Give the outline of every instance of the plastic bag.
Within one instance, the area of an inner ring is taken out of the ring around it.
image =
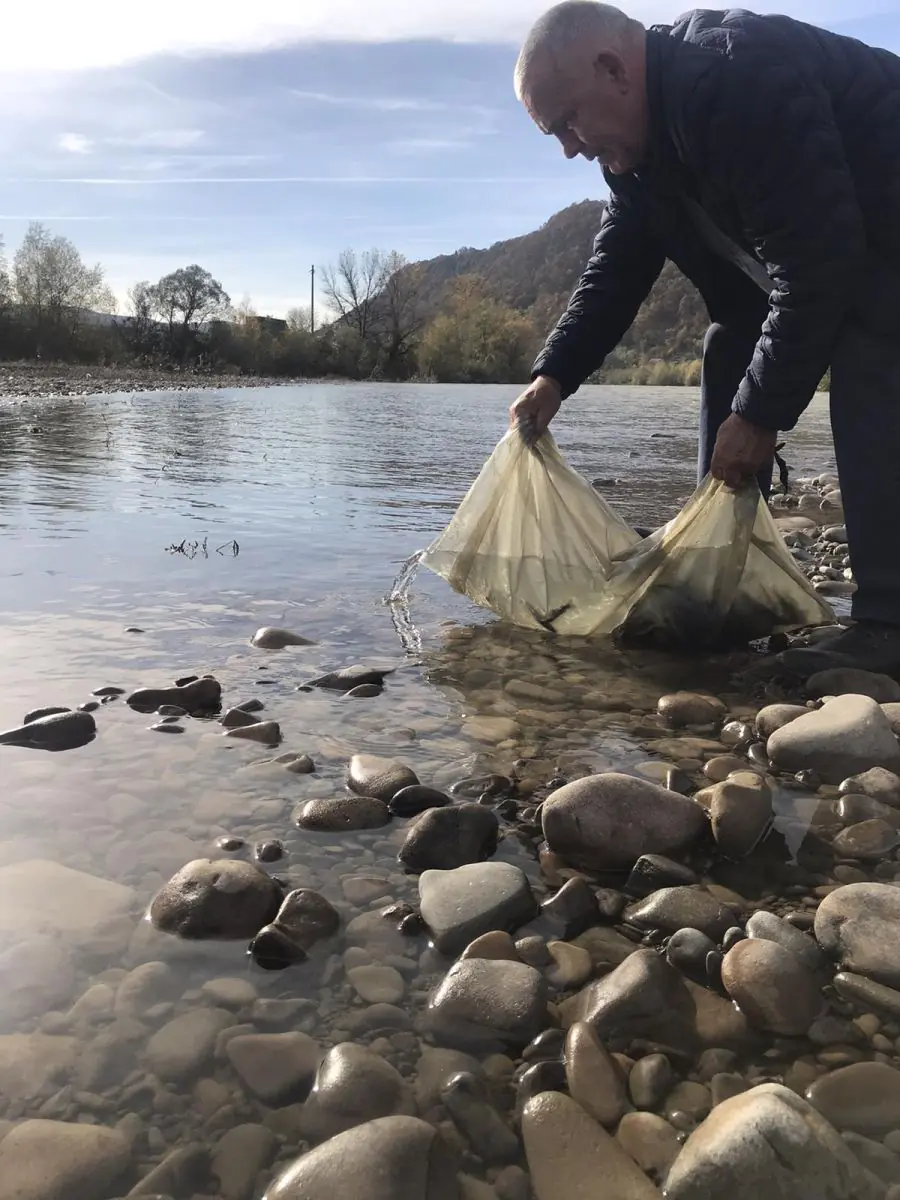
[[[425,551],[421,562],[474,602],[515,623],[568,635],[612,635],[662,646],[725,648],[788,629],[833,622],[834,614],[794,564],[755,482],[735,492],[708,476],[673,520],[645,540],[621,520],[591,485],[565,462],[550,434],[544,434],[530,450],[516,430],[510,430],[498,444],[442,534]]]

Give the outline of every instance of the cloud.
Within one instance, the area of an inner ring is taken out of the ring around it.
[[[7,72],[13,63],[17,72],[60,72],[117,65],[161,54],[204,54],[267,49],[299,42],[383,42],[411,39],[436,39],[455,42],[512,43],[521,37],[532,20],[548,6],[547,0],[396,0],[283,0],[257,0],[252,4],[223,5],[220,0],[162,0],[130,8],[124,21],[121,0],[84,0],[79,4],[55,4],[51,21],[37,5],[13,4],[4,14],[4,56]],[[853,16],[848,0],[792,0],[790,14],[807,20],[834,21]],[[682,6],[657,0],[637,0],[628,6],[632,14],[646,22],[674,20]],[[868,11],[872,15],[896,8],[890,0],[869,0]],[[787,5],[763,3],[757,11],[781,11]]]
[[[68,153],[79,154],[84,154],[89,153],[92,147],[92,141],[84,135],[76,133],[64,133],[57,139],[57,144],[60,149]]]

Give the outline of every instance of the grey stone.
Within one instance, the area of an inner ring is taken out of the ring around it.
[[[191,1195],[208,1183],[210,1164],[209,1153],[205,1146],[198,1143],[190,1143],[173,1149],[128,1192],[128,1198],[138,1196],[147,1198],[170,1194],[177,1196]]]
[[[816,673],[807,680],[807,695],[812,699],[850,694],[867,696],[880,704],[900,701],[900,684],[887,675],[849,667],[836,667]]]
[[[494,930],[513,931],[537,912],[537,908],[527,878],[521,869],[507,862],[472,863],[449,871],[426,870],[419,878],[419,890],[422,918],[432,933],[436,947],[442,954],[455,955],[479,935]]]
[[[420,783],[413,770],[399,761],[366,754],[358,754],[351,758],[348,775],[348,784],[351,790],[362,796],[374,797],[388,804],[401,789]]]
[[[80,1044],[74,1037],[36,1032],[29,1034],[17,1033],[0,1036],[0,1094],[7,1103],[31,1101],[68,1078],[74,1067]]]
[[[273,921],[258,932],[250,944],[250,953],[257,963],[267,969],[278,969],[294,962],[304,961],[308,952],[316,942],[332,936],[340,928],[340,915],[327,899],[311,889],[294,889],[286,895]]]
[[[412,1115],[415,1111],[415,1103],[410,1086],[390,1063],[367,1047],[347,1042],[336,1045],[323,1058],[316,1073],[314,1090],[306,1105],[306,1124],[314,1139],[320,1141],[377,1118],[398,1115]]]
[[[707,1200],[711,1197],[726,1196],[733,1200],[758,1200],[761,1195],[773,1200],[879,1200],[883,1190],[864,1170],[833,1128],[808,1103],[784,1086],[765,1083],[719,1105],[689,1139],[666,1178],[666,1200]]]
[[[169,704],[177,706],[190,714],[218,709],[221,701],[221,684],[212,676],[206,675],[186,683],[163,688],[141,688],[126,697],[126,704],[142,711],[154,712],[162,705]]]
[[[589,952],[585,949],[563,941],[552,941],[547,943],[547,949],[552,961],[545,973],[548,981],[554,989],[565,991],[582,986],[592,976],[592,962]]]
[[[159,1004],[171,1001],[179,994],[180,984],[176,974],[168,964],[157,961],[143,963],[127,974],[118,987],[114,1004],[114,1010],[117,1016],[143,1018],[149,1010]]]
[[[748,920],[745,927],[748,937],[776,942],[799,958],[811,971],[819,971],[826,965],[826,958],[814,939],[777,915],[763,910],[757,910]]]
[[[900,1071],[882,1062],[860,1062],[839,1068],[817,1079],[807,1090],[806,1098],[832,1125],[841,1130],[849,1130],[867,1136],[879,1138],[900,1127]]]
[[[460,958],[464,959],[473,958],[481,958],[511,961],[527,961],[520,958],[514,942],[510,934],[500,930],[493,930],[474,939],[461,953]],[[529,965],[538,965],[533,963]]]
[[[183,1082],[198,1074],[213,1052],[220,1032],[233,1023],[233,1015],[219,1008],[197,1008],[181,1014],[160,1028],[149,1041],[146,1050],[147,1065],[164,1082]]]
[[[219,1141],[213,1153],[211,1166],[212,1174],[219,1180],[219,1191],[223,1200],[252,1200],[259,1175],[274,1157],[277,1144],[275,1134],[260,1124],[242,1124],[229,1129]]]
[[[287,1032],[272,1034],[248,1034],[231,1038],[227,1045],[227,1055],[244,1086],[265,1104],[275,1107],[306,1099],[311,1089],[323,1052],[317,1042],[302,1032]]]
[[[296,823],[301,829],[318,832],[342,832],[383,827],[391,821],[391,813],[386,804],[379,799],[366,796],[347,796],[336,798],[315,798],[308,801],[301,809],[296,818]]]
[[[430,870],[450,870],[488,858],[495,852],[499,831],[499,821],[490,809],[474,804],[460,804],[426,810],[411,825],[398,855],[399,861],[409,870],[419,872]]]
[[[406,1116],[391,1116],[378,1119],[339,1135],[299,1158],[282,1172],[266,1191],[263,1200],[365,1200],[460,1200],[454,1160],[437,1130],[422,1120]]]
[[[202,993],[212,1004],[231,1009],[237,1010],[252,1005],[257,998],[258,994],[256,987],[250,980],[236,977],[222,977],[209,980],[204,983],[201,989]]]
[[[96,724],[92,714],[84,711],[64,711],[42,716],[0,733],[0,744],[55,751],[78,748],[92,741],[96,735]]]
[[[569,1094],[596,1120],[608,1128],[614,1128],[628,1107],[625,1078],[619,1065],[602,1044],[591,1026],[583,1022],[575,1022],[568,1031],[565,1045],[564,1060]]]
[[[539,972],[523,963],[471,959],[458,962],[450,970],[431,998],[429,1009],[430,1026],[442,1038],[463,1046],[498,1042],[504,1045],[523,1047],[536,1036],[546,1022],[546,984]]]
[[[251,645],[262,649],[277,650],[282,649],[288,646],[305,646],[314,644],[311,640],[286,629],[275,627],[261,627],[254,634],[250,640]]]
[[[835,854],[842,858],[856,859],[866,861],[881,861],[887,858],[900,842],[900,832],[892,825],[878,818],[874,818],[861,821],[842,830],[834,837],[832,844]]]
[[[347,979],[361,999],[368,1003],[380,1003],[397,1004],[402,998],[405,991],[405,985],[402,975],[394,968],[386,965],[370,964],[352,968],[347,971]]]
[[[687,1117],[692,1123],[697,1124],[708,1114],[712,1106],[711,1090],[702,1084],[692,1081],[678,1082],[665,1099],[664,1107],[664,1116],[671,1122],[675,1122],[680,1118]]]
[[[659,1200],[659,1192],[622,1147],[571,1098],[558,1092],[547,1091],[534,1097],[525,1105],[522,1120],[522,1133],[529,1171],[537,1200],[559,1200],[560,1196],[576,1200],[591,1200],[592,1196],[606,1195],[624,1200]]]
[[[441,1092],[441,1099],[456,1125],[467,1140],[476,1154],[488,1165],[495,1166],[511,1162],[519,1156],[519,1140],[488,1101],[486,1087],[476,1075],[462,1072],[453,1075],[445,1084]]]
[[[665,887],[674,886],[689,886],[700,882],[694,870],[662,855],[644,854],[637,860],[628,877],[624,890],[631,896],[642,898]],[[620,915],[621,907],[616,915]]]
[[[155,896],[150,909],[151,920],[155,928],[187,938],[249,938],[275,916],[282,899],[282,891],[271,877],[251,863],[229,859],[217,860],[199,859],[190,862],[173,876]]]
[[[389,805],[391,812],[396,816],[403,818],[413,817],[430,808],[443,807],[451,803],[450,797],[445,793],[427,786],[418,784],[406,787],[394,794]]]
[[[895,1184],[900,1182],[900,1157],[881,1143],[851,1132],[842,1133],[843,1139],[866,1169],[887,1184]]]
[[[273,720],[255,722],[245,725],[234,726],[226,729],[222,736],[230,740],[240,740],[251,741],[269,747],[274,747],[280,744],[282,737],[281,729],[279,723]]]
[[[707,935],[696,929],[682,928],[672,934],[666,947],[666,960],[674,967],[700,983],[706,983],[708,979],[706,966],[709,954],[716,952],[716,945]]]
[[[136,894],[130,887],[45,859],[29,859],[0,867],[0,934],[12,934],[10,941],[21,942],[31,935],[49,935],[59,939],[69,948],[82,947],[105,954],[121,954],[134,925],[131,916]]]
[[[74,992],[76,980],[75,968],[71,953],[59,940],[48,936],[32,936],[0,952],[0,1029],[15,1028],[26,1018],[39,1016],[48,1011],[66,1005]]]
[[[856,974],[840,971],[833,979],[834,988],[843,998],[855,1001],[869,1009],[873,1008],[878,1012],[887,1013],[894,1017],[900,1017],[900,991]]]
[[[5,1200],[103,1200],[123,1174],[130,1160],[130,1147],[125,1137],[118,1131],[93,1125],[43,1120],[26,1120],[8,1132],[0,1143],[0,1185]]]
[[[374,668],[361,665],[351,665],[318,677],[310,681],[305,687],[316,687],[344,692],[349,691],[356,687],[367,684],[383,684],[386,677],[394,672],[394,668]]]
[[[737,943],[724,957],[721,974],[723,986],[754,1027],[787,1036],[805,1034],[823,1007],[823,1000],[812,973],[802,960],[777,942],[750,938]]]
[[[733,859],[743,858],[756,847],[771,825],[773,814],[771,794],[767,783],[761,776],[750,771],[741,771],[709,789],[709,811],[713,836],[722,854]]]
[[[869,796],[860,794],[846,793],[840,796],[836,803],[836,812],[838,817],[846,827],[875,819],[885,822],[895,829],[900,829],[900,810],[891,807]]]
[[[680,691],[660,697],[657,707],[658,714],[670,724],[676,727],[691,725],[707,725],[720,721],[726,713],[726,708],[722,701],[713,696],[687,691]]]
[[[900,808],[900,776],[882,767],[875,767],[843,780],[840,785],[840,792],[864,795],[868,796],[892,808]]]
[[[640,1058],[634,1065],[628,1077],[629,1094],[635,1107],[642,1110],[659,1108],[675,1082],[674,1072],[667,1057],[659,1053],[653,1053]]]
[[[838,888],[823,899],[816,911],[814,929],[817,942],[844,970],[871,978],[890,987],[900,987],[900,943],[895,935],[900,918],[900,888],[880,883],[855,883]]]
[[[672,934],[685,927],[699,930],[716,942],[720,941],[726,930],[735,925],[735,913],[721,904],[710,893],[694,887],[663,888],[625,910],[624,920],[642,930],[657,930]]]
[[[651,1112],[629,1112],[624,1115],[616,1132],[616,1139],[627,1153],[644,1171],[657,1180],[663,1180],[681,1148],[678,1134],[671,1124],[663,1118]]]
[[[900,747],[887,718],[875,701],[866,696],[844,695],[827,701],[821,708],[796,719],[772,734],[767,743],[767,752],[770,760],[777,769],[794,773],[806,769],[814,770],[826,783],[839,783],[847,777],[877,766],[893,770],[900,768]]]
[[[478,1060],[460,1051],[447,1048],[423,1046],[421,1055],[416,1064],[415,1098],[420,1112],[426,1112],[440,1102],[440,1094],[444,1087],[455,1074],[462,1073],[472,1074],[477,1078],[484,1078],[483,1068]]]
[[[242,708],[230,708],[222,717],[220,722],[223,728],[229,729],[239,727],[244,727],[258,723],[259,718]]]
[[[584,879],[576,877],[568,880],[554,895],[540,905],[541,927],[552,930],[557,938],[568,940],[578,935],[599,922],[600,914],[597,898]]]
[[[550,848],[572,862],[590,869],[630,868],[645,853],[675,854],[688,848],[697,840],[707,823],[706,813],[700,805],[674,792],[637,778],[612,772],[579,779],[552,792],[541,807],[543,832]]]
[[[806,715],[809,711],[805,706],[779,703],[766,706],[758,712],[755,723],[757,731],[762,739],[766,740],[777,730],[799,717]]]

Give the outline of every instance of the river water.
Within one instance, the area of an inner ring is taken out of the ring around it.
[[[343,978],[341,938],[289,973],[266,973],[252,967],[243,943],[185,944],[153,931],[140,916],[161,884],[188,860],[213,854],[222,835],[284,841],[288,856],[270,868],[294,886],[314,886],[337,905],[345,919],[415,894],[415,881],[397,872],[404,823],[352,835],[303,834],[290,820],[302,800],[341,793],[348,756],[362,751],[399,757],[436,787],[528,757],[545,779],[577,760],[594,768],[646,760],[639,731],[661,692],[686,685],[722,687],[728,674],[720,663],[691,664],[506,629],[421,571],[410,595],[411,626],[384,601],[402,562],[441,531],[502,432],[515,387],[311,385],[300,387],[9,402],[0,411],[1,649],[0,726],[16,726],[31,707],[84,703],[98,686],[167,686],[180,676],[211,672],[221,681],[227,705],[258,697],[285,734],[282,749],[310,753],[319,769],[310,776],[291,775],[258,745],[226,741],[214,721],[188,721],[182,736],[162,736],[119,699],[97,711],[98,738],[65,754],[0,746],[0,1121],[30,1116],[123,1126],[132,1138],[134,1179],[187,1140],[211,1147],[232,1124],[264,1122],[271,1109],[240,1088],[227,1060],[211,1048],[160,1084],[147,1057],[147,1038],[174,1016],[215,999],[252,1031],[302,1029],[327,1043],[341,1039],[364,1007]],[[554,429],[565,456],[586,477],[605,479],[604,494],[631,522],[656,526],[674,513],[693,488],[698,397],[693,389],[588,388],[568,402]],[[396,667],[381,697],[356,701],[296,687],[318,673],[354,663]],[[819,396],[788,443],[787,459],[804,472],[834,467],[826,405]],[[150,960],[171,967],[155,1008],[127,1011],[115,996],[126,971]],[[315,643],[275,653],[254,649],[248,639],[262,625],[286,626]],[[522,730],[516,743],[492,744],[481,717],[514,717]],[[499,848],[540,886],[538,864],[514,837]],[[412,957],[406,1005],[414,1012],[427,993]],[[514,677],[534,686],[528,707],[505,689]],[[252,998],[298,1001],[281,1018]],[[414,1040],[394,1047],[401,1069],[411,1070]],[[207,988],[216,977],[244,981],[244,992]],[[540,689],[568,698],[547,711]],[[607,697],[600,713],[583,700],[587,692]],[[276,1151],[277,1162],[297,1151],[289,1137]],[[347,887],[347,878],[375,880],[369,887]]]

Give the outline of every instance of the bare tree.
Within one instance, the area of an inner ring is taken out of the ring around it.
[[[152,285],[147,281],[141,281],[134,284],[129,290],[128,295],[131,317],[128,328],[128,338],[134,349],[140,353],[145,353],[152,348],[156,326],[154,318],[154,294]]]
[[[14,257],[14,281],[16,298],[35,329],[39,343],[46,334],[65,332],[72,335],[81,322],[85,310],[115,312],[115,299],[104,281],[104,273],[100,264],[88,267],[71,241],[61,236],[52,237],[44,225],[36,222],[31,224]]]
[[[412,343],[424,326],[424,319],[421,313],[421,303],[424,278],[423,264],[409,264],[403,255],[393,250],[385,257],[385,268],[387,275],[378,303],[378,326],[385,362],[385,370],[391,375],[396,375],[412,348]]]
[[[312,324],[311,311],[308,306],[295,306],[289,310],[286,316],[289,331],[293,333],[307,333],[312,332]]]
[[[388,278],[388,256],[376,248],[358,255],[353,249],[341,251],[336,268],[330,265],[322,269],[323,290],[329,303],[341,322],[354,329],[364,343],[370,339],[377,318],[378,298]]]
[[[12,290],[8,264],[5,253],[5,245],[2,237],[0,237],[0,312],[5,312],[10,306],[12,298]]]
[[[151,289],[154,308],[166,325],[171,344],[179,349],[183,356],[186,352],[192,336],[204,324],[216,319],[224,318],[230,310],[230,299],[219,281],[197,263],[175,271],[164,277]]]

